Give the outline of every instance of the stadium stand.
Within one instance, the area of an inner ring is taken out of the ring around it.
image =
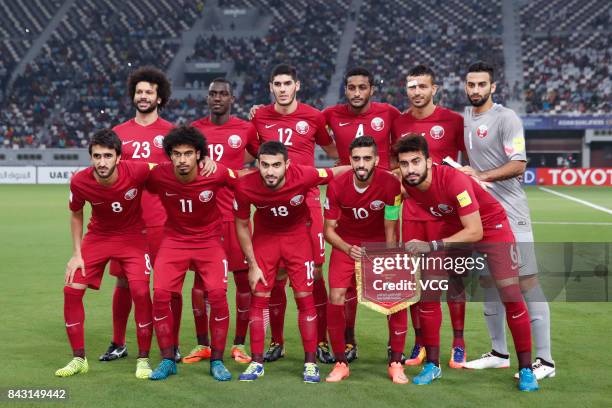
[[[28,66],[25,73],[16,79],[11,93],[4,100],[2,111],[2,126],[9,127],[2,142],[4,145],[19,146],[41,145],[59,147],[83,146],[92,129],[111,126],[130,117],[129,102],[125,96],[125,81],[129,72],[135,67],[151,63],[163,69],[167,69],[179,46],[181,31],[189,29],[203,8],[201,3],[188,0],[143,0],[138,2],[115,0],[83,0],[75,3],[34,62]]]
[[[612,90],[612,46],[611,37],[612,9],[608,1],[602,0],[559,2],[538,1],[524,3],[521,9],[522,45],[523,52],[525,108],[527,113],[541,113],[554,114],[607,113],[612,112],[611,98]]]
[[[214,36],[199,38],[194,53],[188,60],[234,60],[236,74],[243,76],[244,87],[235,107],[235,112],[241,116],[245,116],[250,106],[256,103],[267,103],[269,99],[268,74],[274,65],[283,62],[289,62],[297,67],[302,86],[299,99],[320,108],[334,70],[338,44],[347,17],[350,1],[300,0],[288,3],[276,0],[228,0],[220,2],[220,6],[228,8],[257,8],[261,14],[271,14],[274,20],[264,38],[245,38],[221,39]]]
[[[233,68],[230,78],[239,90],[233,113],[245,118],[250,105],[269,102],[268,74],[274,64],[287,61],[297,66],[302,84],[300,99],[321,109],[335,68],[340,38],[348,18],[356,19],[356,36],[351,48],[348,67],[362,65],[372,69],[380,83],[377,98],[403,109],[407,107],[404,85],[405,71],[419,63],[430,64],[437,72],[441,86],[436,102],[460,112],[467,103],[463,87],[465,69],[473,60],[484,59],[497,66],[498,91],[494,97],[497,102],[522,99],[527,113],[563,114],[572,113],[609,113],[612,90],[610,28],[612,9],[606,0],[569,1],[553,0],[521,1],[520,22],[524,88],[507,86],[504,75],[502,0],[484,3],[476,0],[385,0],[363,0],[358,16],[350,14],[352,0],[298,0],[291,2],[276,0],[217,0],[217,8],[257,9],[259,17],[273,18],[265,34],[221,35],[214,31],[225,29],[215,23],[196,41],[194,53],[185,62],[228,61]],[[35,58],[15,80],[9,91],[6,87],[11,73],[63,4],[63,0],[38,0],[22,1],[0,0],[0,147],[60,147],[83,146],[92,129],[114,125],[132,116],[124,84],[128,73],[137,66],[153,64],[167,71],[182,44],[182,35],[206,9],[203,0],[79,0],[74,3]],[[184,123],[206,114],[205,102],[194,97],[204,95],[203,84],[191,82],[185,88],[195,90],[188,98],[172,100],[163,112],[165,118],[175,123]],[[339,101],[344,98],[340,88]]]
[[[501,0],[484,3],[476,0],[443,2],[436,0],[396,0],[381,2],[374,0],[365,0],[358,18],[357,37],[352,46],[349,66],[363,65],[373,71],[379,83],[379,98],[402,109],[406,108],[405,85],[405,74],[412,66],[422,63],[433,67],[442,86],[438,97],[442,105],[461,111],[466,102],[463,86],[465,69],[471,63],[480,59],[493,63],[497,68],[500,90],[495,99],[501,101],[505,99],[507,88],[504,84],[501,32]]]

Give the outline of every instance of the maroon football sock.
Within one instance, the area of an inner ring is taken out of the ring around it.
[[[240,271],[233,271],[236,288],[236,319],[234,344],[244,344],[249,324],[249,311],[251,295],[248,279],[248,270],[242,270]]]
[[[264,309],[269,308],[270,297],[252,296],[251,299],[249,315],[250,317],[250,343],[252,360],[259,363],[263,363],[264,344],[265,336],[264,313]]]
[[[151,345],[153,331],[152,318],[152,304],[150,296],[149,282],[145,281],[132,281],[129,286],[132,298],[134,302],[136,330],[137,339],[139,351],[139,358],[148,357]]]
[[[162,289],[155,289],[153,297],[153,324],[156,336],[163,359],[174,359],[174,317],[171,308],[172,293]]]
[[[344,353],[345,349],[345,327],[346,323],[345,312],[345,305],[337,305],[330,302],[327,305],[328,327],[329,337],[334,356],[337,362],[346,362],[346,358]]]
[[[199,345],[208,346],[210,345],[208,328],[208,317],[206,301],[206,291],[193,287],[191,297],[196,334]]]
[[[225,349],[230,318],[226,292],[226,289],[215,289],[208,292],[208,300],[211,308],[210,313],[211,350],[212,348],[211,360],[218,360],[223,358],[224,351]]]
[[[358,302],[356,288],[351,286],[347,290],[345,297],[345,316],[346,320],[345,339],[346,343],[356,345],[355,332],[355,326]]]
[[[423,345],[421,325],[419,318],[418,303],[417,303],[410,306],[410,310],[411,320],[413,327],[415,335],[415,344]]]
[[[298,324],[302,340],[304,351],[306,353],[315,353],[317,344],[317,315],[313,296],[309,294],[305,297],[295,298],[298,310]]]
[[[319,279],[314,279],[313,294],[317,316],[317,342],[327,342],[327,292],[324,278],[322,277]]]
[[[390,315],[388,318],[388,325],[390,334],[389,343],[392,353],[395,353],[396,357],[399,355],[399,359],[392,360],[392,362],[401,361],[401,355],[404,351],[406,334],[408,327],[408,319],[406,310],[402,310]]]
[[[284,323],[287,300],[285,289],[287,279],[275,280],[269,303],[269,314],[271,334],[272,342],[284,344]]]
[[[132,298],[129,287],[115,286],[112,302],[113,332],[113,343],[120,346],[126,345],[125,344],[126,329],[132,305]]]
[[[182,314],[183,303],[182,294],[173,292],[171,300],[171,309],[173,316],[173,336],[174,346],[177,347],[179,346],[179,338],[181,322]]]
[[[84,324],[85,316],[83,302],[83,297],[85,293],[85,289],[77,289],[66,286],[64,288],[64,316],[67,335],[72,349],[74,357],[85,357],[84,342]]]

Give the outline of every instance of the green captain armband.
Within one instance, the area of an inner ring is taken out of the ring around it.
[[[387,220],[395,220],[395,221],[399,219],[399,216],[401,205],[396,205],[392,206],[388,205],[385,208],[384,219]]]

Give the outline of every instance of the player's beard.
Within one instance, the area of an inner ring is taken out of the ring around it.
[[[264,177],[264,182],[267,188],[274,189],[278,187],[283,181],[285,177],[284,173],[283,175],[279,176],[275,179],[276,181],[272,184],[270,184],[270,182],[268,178]]]
[[[276,103],[281,106],[287,106],[291,105],[294,101],[295,100],[297,91],[294,91],[292,95],[290,97],[287,102],[280,102],[278,97],[275,95],[274,94]]]
[[[142,114],[148,114],[153,112],[157,109],[157,105],[155,103],[151,103],[148,108],[144,109],[139,108],[138,103],[139,102],[134,102],[133,104],[138,111],[139,112]]]
[[[428,175],[428,171],[427,168],[426,168],[423,174],[421,174],[417,180],[409,180],[409,177],[415,175],[419,176],[418,175],[418,174],[412,172],[408,174],[404,177],[405,182],[409,185],[413,187],[415,187],[419,185],[425,181]]]
[[[115,163],[109,170],[106,175],[102,175],[98,170],[98,168],[94,167],[94,170],[97,176],[102,179],[106,179],[110,177],[115,171],[117,165]]]
[[[469,96],[468,95],[468,99],[471,105],[475,107],[479,107],[484,105],[489,99],[491,96],[491,92],[489,92],[479,99],[480,100],[475,101]]]
[[[422,98],[420,102],[418,103],[414,102],[414,98],[413,97],[410,101],[413,107],[414,106],[416,108],[422,108],[428,105],[432,99],[433,95],[428,95],[430,96],[422,96]]]
[[[176,170],[178,175],[184,176],[188,175],[193,171],[193,167],[192,167],[187,164],[186,165],[182,165],[176,166]]]
[[[369,101],[369,97],[363,97],[360,102],[355,103],[352,98],[351,100],[350,98],[349,103],[351,106],[351,107],[357,110],[362,108],[367,105]]]
[[[354,173],[357,180],[361,182],[365,182],[369,180],[373,173],[374,169],[374,166],[373,168],[369,170],[365,168],[361,167],[360,168],[354,169]],[[361,175],[357,172],[360,170],[366,170],[366,171],[365,175]]]

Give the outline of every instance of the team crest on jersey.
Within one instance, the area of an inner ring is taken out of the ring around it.
[[[385,203],[383,201],[379,200],[376,200],[372,202],[371,201],[370,208],[373,210],[377,211],[382,209],[385,207]]]
[[[227,141],[228,145],[232,148],[236,149],[240,147],[242,144],[242,140],[240,136],[235,134],[231,135],[230,135]]]
[[[476,133],[478,137],[483,138],[487,136],[488,134],[488,128],[485,124],[481,125],[477,128]]]
[[[438,207],[439,211],[445,214],[451,214],[454,212],[454,208],[453,207],[446,204],[439,204]]]
[[[376,117],[371,120],[371,128],[376,131],[380,131],[384,128],[385,124],[383,119],[379,117]]]
[[[443,127],[438,125],[434,125],[430,130],[430,135],[432,138],[437,140],[442,138],[443,137],[445,132]]]
[[[213,191],[207,190],[203,191],[199,194],[199,199],[200,201],[205,203],[210,201],[212,199],[214,194]]]
[[[162,135],[157,135],[153,140],[154,147],[161,148],[163,147],[163,142],[164,136]]]
[[[295,128],[297,132],[303,135],[309,132],[309,126],[307,122],[305,121],[300,121],[296,124]]]
[[[125,201],[126,200],[132,200],[136,197],[138,193],[138,189],[134,188],[133,188],[129,190],[124,194]]]
[[[293,206],[297,206],[301,205],[304,201],[304,196],[302,195],[296,195],[290,200],[290,204]]]

